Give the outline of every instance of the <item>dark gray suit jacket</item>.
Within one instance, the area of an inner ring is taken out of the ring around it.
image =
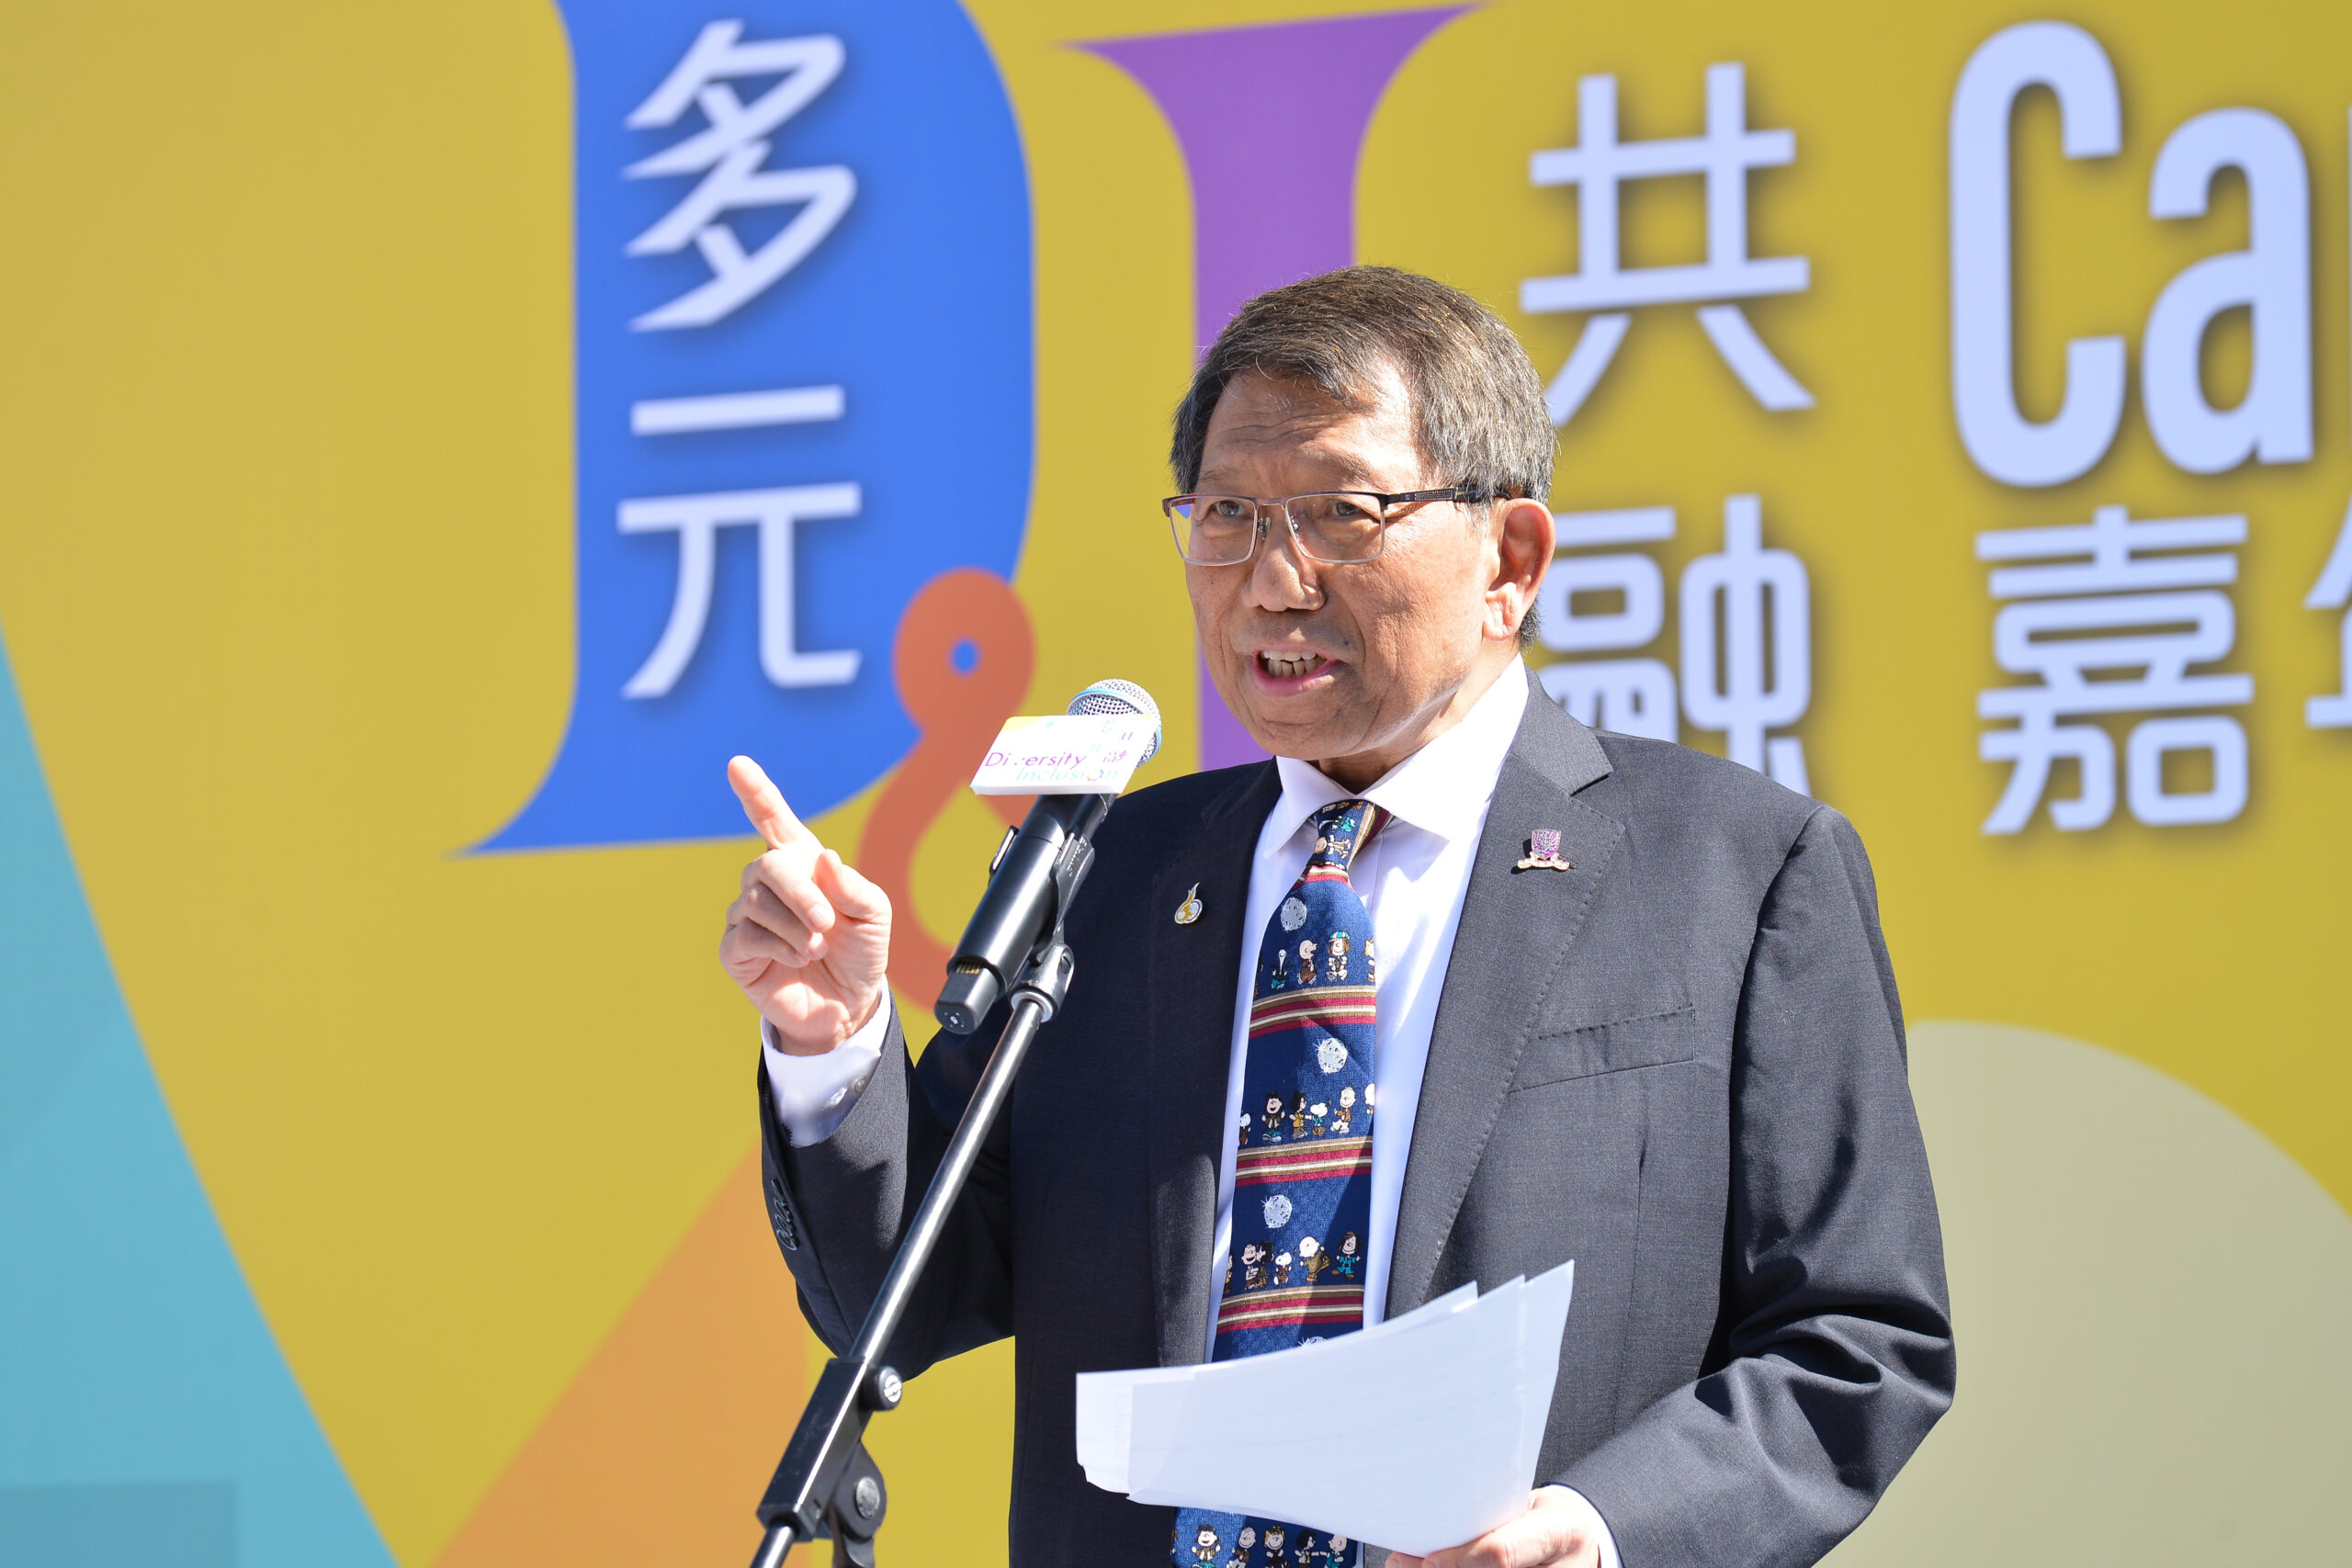
[[[1437,1013],[1398,1215],[1386,1309],[1394,1315],[1469,1280],[1488,1286],[1577,1259],[1577,1289],[1537,1478],[1574,1485],[1600,1510],[1628,1567],[1809,1564],[1859,1523],[1952,1397],[1954,1359],[1937,1213],[1907,1081],[1902,1018],[1862,844],[1841,816],[1737,766],[1670,744],[1590,731],[1534,691],[1493,795]],[[1069,1005],[1041,1034],[890,1356],[905,1373],[1010,1333],[1017,1338],[1011,1560],[1016,1566],[1167,1563],[1173,1515],[1090,1486],[1074,1456],[1074,1372],[1201,1360],[1212,1306],[1213,1222],[1247,887],[1258,831],[1280,788],[1264,763],[1176,779],[1120,801],[1098,836],[1099,857],[1069,925],[1078,966]],[[895,1022],[879,1067],[842,1126],[819,1145],[790,1148],[761,1089],[769,1210],[810,1323],[836,1348],[852,1340],[1001,1026],[1002,1010],[969,1041],[941,1033],[912,1066]],[[1513,870],[1535,828],[1557,828],[1571,871]],[[1189,927],[1171,917],[1194,883],[1204,912]]]

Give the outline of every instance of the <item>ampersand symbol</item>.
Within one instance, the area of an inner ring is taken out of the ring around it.
[[[950,951],[922,926],[910,897],[910,874],[916,845],[957,790],[967,786],[1006,719],[1013,716],[1027,691],[1034,667],[1035,639],[1025,609],[1008,583],[983,570],[964,567],[941,574],[918,592],[902,615],[893,647],[893,674],[902,706],[922,730],[921,738],[886,785],[866,822],[858,849],[858,868],[888,894],[894,909],[892,968],[897,975],[932,985],[944,976]],[[983,797],[1009,826],[1021,822],[1035,796]]]

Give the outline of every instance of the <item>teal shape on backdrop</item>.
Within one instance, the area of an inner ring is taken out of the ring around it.
[[[0,1568],[232,1568],[236,1562],[236,1488],[228,1483],[0,1487]]]

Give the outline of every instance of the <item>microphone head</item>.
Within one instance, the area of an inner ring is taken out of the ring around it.
[[[1072,698],[1066,711],[1071,715],[1107,715],[1137,714],[1149,717],[1152,727],[1151,738],[1136,764],[1140,766],[1155,756],[1162,739],[1159,713],[1154,699],[1140,686],[1125,680],[1105,679],[1090,684]]]

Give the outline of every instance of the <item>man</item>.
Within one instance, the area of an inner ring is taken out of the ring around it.
[[[1934,1201],[1906,1083],[1901,1016],[1861,844],[1841,817],[1743,768],[1668,744],[1592,732],[1541,697],[1518,655],[1555,542],[1547,496],[1555,440],[1534,369],[1502,323],[1464,295],[1408,273],[1357,267],[1250,301],[1206,355],[1175,421],[1173,521],[1207,667],[1225,702],[1275,761],[1161,784],[1115,807],[1069,926],[1078,975],[1067,1007],[1045,1028],[890,1355],[905,1372],[1010,1333],[1018,1344],[1012,1544],[1015,1564],[1161,1563],[1200,1527],[1238,1540],[1238,1518],[1141,1506],[1087,1484],[1074,1457],[1073,1373],[1259,1353],[1396,1314],[1469,1280],[1489,1286],[1576,1259],[1578,1284],[1528,1512],[1430,1565],[1807,1564],[1854,1528],[1951,1399],[1954,1364]],[[888,900],[806,831],[756,767],[739,758],[730,776],[771,849],[747,868],[721,957],[764,1018],[762,1106],[772,1216],[812,1325],[837,1348],[852,1339],[997,1033],[935,1037],[915,1067],[887,996]],[[1247,1136],[1244,1106],[1279,1107],[1309,1086],[1361,1105],[1348,1141],[1309,1140],[1317,1175],[1293,1181],[1297,1139]],[[1290,1251],[1300,1235],[1363,1236],[1363,1275],[1279,1290],[1226,1259]],[[1380,953],[1376,987],[1282,969],[1342,928]],[[1319,1412],[1235,1411],[1237,1422],[1379,1422],[1340,1394]]]

